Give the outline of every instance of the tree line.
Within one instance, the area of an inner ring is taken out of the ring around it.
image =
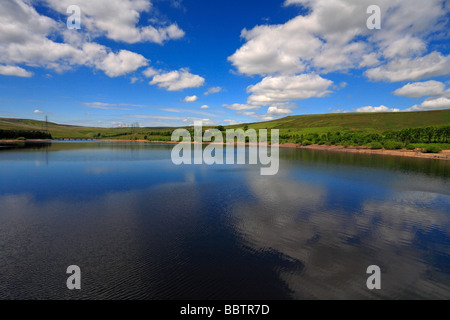
[[[329,132],[320,134],[318,133],[303,134],[287,133],[280,134],[280,142],[288,142],[305,145],[315,144],[342,145],[353,145],[360,146],[373,144],[374,146],[380,144],[387,147],[401,148],[413,143],[450,143],[450,126],[430,126],[422,128],[407,128],[396,130],[390,130],[380,133],[368,132],[364,130],[346,130]],[[222,126],[215,128],[222,132],[224,140],[226,142],[226,129]],[[188,130],[193,141],[194,134],[194,130],[189,128]],[[270,130],[268,130],[268,139],[270,142]],[[248,129],[248,126],[244,126],[244,131]],[[171,132],[167,132],[168,137],[169,136]]]
[[[366,145],[376,149],[402,149],[400,148],[414,149],[413,143],[421,143],[425,144],[438,143],[450,143],[450,126],[431,126],[422,128],[407,128],[396,130],[389,130],[382,133],[371,133],[363,130],[349,131],[342,131],[328,132],[325,134],[314,133],[305,135],[301,134],[284,134],[280,135],[280,140],[290,141],[304,145],[316,144],[323,145],[323,144],[348,146],[352,145],[361,146]]]
[[[389,130],[382,133],[369,133],[363,130],[351,131],[340,131],[330,132],[320,135],[316,133],[305,135],[296,135],[292,136],[286,135],[280,135],[280,139],[295,138],[297,143],[302,143],[306,140],[312,143],[325,143],[338,144],[347,142],[347,143],[355,145],[364,145],[373,142],[383,142],[391,140],[394,141],[401,142],[405,145],[411,143],[450,143],[450,126],[443,126],[439,127],[433,126],[422,128],[408,128],[397,130]]]
[[[0,129],[0,139],[16,139],[20,138],[31,139],[52,139],[52,135],[48,132],[37,131],[17,130],[6,130]]]

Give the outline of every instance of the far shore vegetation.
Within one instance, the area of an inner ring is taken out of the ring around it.
[[[204,126],[204,130],[215,128],[222,132],[226,142],[225,133],[227,128],[247,130],[252,129],[267,129],[270,137],[270,129],[279,129],[280,135],[280,143],[288,143],[306,146],[311,145],[360,146],[375,149],[381,149],[394,150],[399,149],[418,150],[427,153],[437,153],[443,150],[450,150],[450,110],[441,110],[437,111],[389,113],[363,113],[312,115],[292,116],[271,121],[227,126]],[[177,128],[147,128],[136,125],[118,128],[102,128],[61,125],[55,123],[21,119],[8,119],[2,118],[0,122],[0,139],[22,140],[33,139],[67,139],[112,140],[141,140],[165,142],[171,141],[171,134]],[[186,127],[193,137],[193,127]]]

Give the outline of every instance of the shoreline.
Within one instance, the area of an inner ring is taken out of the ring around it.
[[[390,156],[405,157],[429,159],[446,160],[450,160],[450,150],[444,150],[438,153],[422,153],[420,149],[410,150],[402,149],[394,150],[378,149],[374,150],[364,146],[350,146],[346,147],[333,145],[330,146],[326,145],[316,145],[314,144],[306,146],[299,145],[292,143],[285,143],[278,146],[281,148],[288,148],[305,149],[332,152],[367,154],[373,154]],[[0,140],[0,144],[13,144],[30,142],[33,143],[59,141],[88,141],[99,142],[103,141],[108,142],[137,142],[167,144],[176,144],[180,142],[172,141],[160,141],[138,140],[100,139],[33,139],[28,140]],[[204,142],[201,144],[212,144],[209,142]],[[246,147],[250,145],[249,143],[245,143]],[[190,142],[193,144],[196,142]]]
[[[350,153],[365,154],[373,154],[391,156],[417,158],[430,159],[445,160],[450,161],[450,150],[444,150],[438,153],[422,153],[420,149],[411,150],[401,149],[395,150],[377,149],[375,150],[368,147],[354,146],[345,147],[339,146],[329,146],[312,145],[308,146],[297,146],[297,148],[323,151],[334,152]]]

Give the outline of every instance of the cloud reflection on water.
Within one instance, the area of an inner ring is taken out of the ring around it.
[[[294,180],[285,174],[269,178],[251,176],[246,177],[249,188],[257,200],[233,206],[233,220],[245,244],[257,252],[275,250],[305,265],[301,270],[278,270],[280,278],[292,289],[294,298],[383,298],[450,298],[450,285],[448,264],[450,231],[450,219],[448,213],[449,195],[425,191],[406,191],[407,181],[396,181],[397,191],[383,199],[367,197],[363,199],[362,206],[351,211],[339,204],[327,202],[328,192],[326,186],[299,179]],[[382,272],[382,291],[369,291],[366,286],[366,268],[373,264],[380,265]],[[441,181],[428,182],[424,190],[441,190]],[[420,247],[421,241],[433,247]],[[421,189],[415,185],[413,189]]]
[[[44,160],[46,155],[34,152],[2,153],[0,209],[0,298],[138,298],[142,299],[187,298],[253,299],[294,298],[449,298],[450,189],[445,164],[437,162],[309,152],[294,149],[281,151],[280,171],[277,176],[262,177],[255,166],[190,166],[174,167],[170,160],[170,146],[54,144],[57,152],[48,152],[49,166],[34,166],[35,159]],[[66,278],[65,267],[80,262],[86,282],[81,297],[68,292],[64,285]],[[367,266],[378,264],[382,271],[382,291],[371,292],[366,288]]]

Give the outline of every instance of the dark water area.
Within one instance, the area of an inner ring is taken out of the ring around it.
[[[276,176],[261,176],[259,165],[174,165],[171,160],[172,145],[125,142],[96,142],[72,143],[55,142],[37,147],[0,148],[0,299],[326,299],[450,299],[450,164],[446,161],[280,148],[280,169]],[[66,268],[77,264],[81,269],[81,290],[68,291]],[[369,290],[366,285],[370,264],[381,268],[381,290]]]

